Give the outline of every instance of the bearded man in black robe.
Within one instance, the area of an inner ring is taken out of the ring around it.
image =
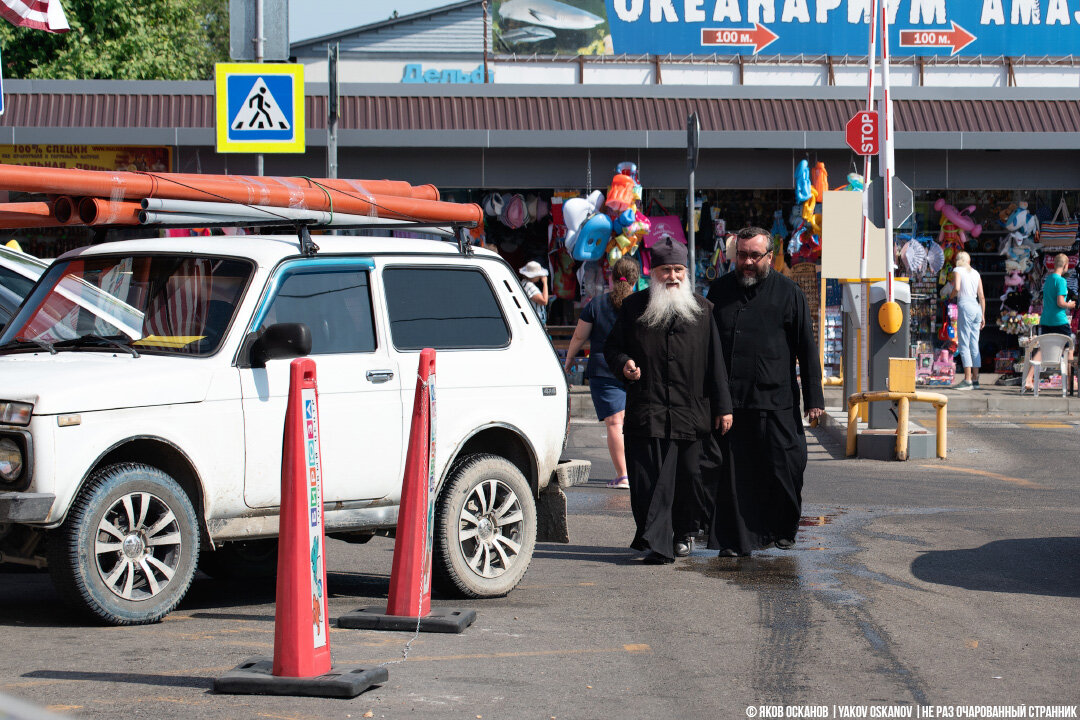
[[[716,494],[709,545],[723,557],[746,556],[754,549],[794,547],[801,511],[801,493],[807,453],[799,402],[799,384],[809,420],[816,421],[823,413],[824,404],[819,357],[807,301],[801,289],[791,279],[771,270],[772,255],[771,232],[750,226],[736,233],[736,269],[712,282],[707,297],[712,303],[725,359],[734,410],[733,431],[726,436],[714,433],[706,444],[703,465],[704,481]]]
[[[716,325],[709,302],[692,292],[687,277],[687,251],[685,245],[665,237],[651,248],[651,287],[626,298],[603,350],[609,366],[626,380],[627,392],[624,426],[625,449],[636,534],[630,547],[647,552],[643,559],[648,564],[672,563],[675,556],[688,556],[701,502],[701,442],[713,431],[724,433],[731,427],[731,403]]]

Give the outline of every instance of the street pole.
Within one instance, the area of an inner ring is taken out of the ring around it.
[[[327,172],[329,178],[338,178],[338,140],[337,135],[339,115],[338,67],[339,55],[339,42],[328,46],[328,134],[327,157]]]
[[[255,21],[256,35],[254,39],[255,63],[261,63],[264,61],[264,38],[263,15],[263,0],[255,0]],[[262,152],[256,155],[256,175],[260,176],[264,175],[264,160]]]
[[[867,279],[867,260],[870,226],[868,203],[871,182],[872,156],[868,154],[864,158],[864,170],[863,177],[864,181],[863,200],[863,229],[861,243],[860,268],[860,279]],[[875,63],[877,50],[876,39],[878,4],[879,0],[871,0],[871,9],[869,29],[867,110],[872,112],[874,99]]]
[[[688,249],[688,269],[690,289],[693,293],[695,288],[696,272],[696,226],[694,221],[695,199],[695,177],[698,158],[698,150],[700,127],[698,116],[696,112],[692,112],[687,119],[687,159],[689,175],[689,183],[687,203]]]
[[[893,276],[893,224],[892,183],[895,161],[894,157],[893,116],[891,103],[890,78],[888,2],[881,2],[882,83],[883,87],[882,110],[881,114],[883,139],[882,146],[884,207],[886,246],[886,282],[887,302],[894,303]]]
[[[488,52],[488,4],[487,0],[482,0],[483,24],[483,75],[485,84],[489,83]]]

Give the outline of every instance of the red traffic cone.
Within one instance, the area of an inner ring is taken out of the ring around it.
[[[274,658],[253,657],[214,682],[215,691],[229,693],[354,697],[374,684],[386,681],[388,674],[385,668],[341,670],[333,671],[331,665],[325,567],[325,545],[316,366],[312,359],[294,359],[290,366],[290,384],[283,439],[279,541],[276,598]]]
[[[401,630],[415,630],[460,633],[475,620],[475,610],[430,609],[430,601],[433,518],[437,481],[434,463],[434,418],[435,350],[426,347],[420,354],[409,441],[406,458],[388,599],[385,614],[377,607],[360,608],[338,618],[338,626],[345,628]]]
[[[430,586],[432,531],[431,521],[435,488],[431,406],[431,391],[435,376],[435,350],[425,348],[420,354],[408,450],[406,459],[386,614],[416,618],[428,615],[430,611]]]
[[[293,360],[290,367],[290,390],[286,414],[282,454],[282,478],[277,576],[273,675],[286,677],[310,677],[325,674],[331,666],[328,630],[324,551],[321,462],[315,362],[307,358]]]

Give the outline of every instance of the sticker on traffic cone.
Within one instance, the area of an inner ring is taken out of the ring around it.
[[[395,630],[417,630],[431,632],[460,633],[475,620],[476,611],[430,608],[431,560],[434,520],[434,502],[436,493],[434,419],[435,409],[435,350],[426,347],[420,354],[409,442],[406,458],[388,599],[384,613],[381,607],[360,608],[339,617],[338,626],[343,628]]]
[[[276,597],[274,657],[261,656],[250,658],[214,682],[215,692],[237,694],[298,695],[325,697],[354,697],[373,685],[387,681],[388,673],[385,667],[334,669],[331,665],[325,567],[325,545],[316,368],[314,360],[302,358],[291,361],[290,384],[283,439],[279,541]]]

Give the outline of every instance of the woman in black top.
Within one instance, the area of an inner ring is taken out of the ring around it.
[[[568,373],[574,359],[586,340],[590,342],[590,352],[585,374],[589,381],[590,392],[598,419],[606,424],[608,450],[615,468],[616,478],[608,483],[609,488],[629,488],[624,450],[623,427],[626,392],[623,384],[610,370],[604,356],[604,344],[614,324],[623,300],[633,292],[639,277],[639,267],[633,259],[623,256],[612,269],[612,290],[591,300],[582,311],[567,351],[565,368]]]

